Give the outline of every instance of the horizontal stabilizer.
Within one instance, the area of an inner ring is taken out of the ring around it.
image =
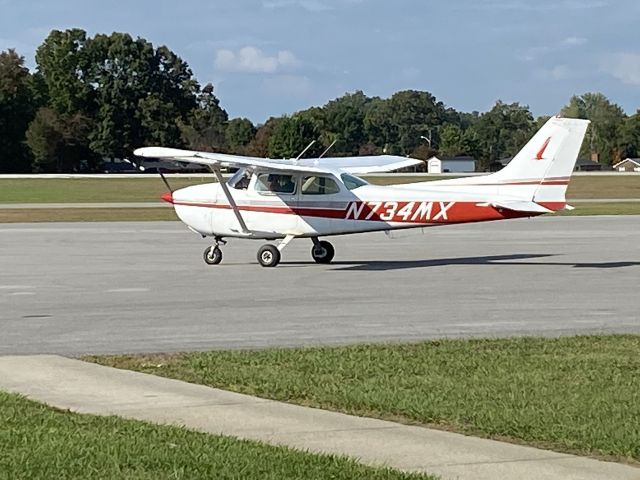
[[[508,200],[493,203],[489,203],[479,204],[485,206],[493,206],[493,207],[506,209],[518,212],[537,213],[550,213],[554,211],[532,201]]]

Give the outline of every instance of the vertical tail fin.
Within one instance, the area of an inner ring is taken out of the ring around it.
[[[566,204],[565,194],[584,138],[589,121],[585,120],[552,117],[533,137],[505,168],[489,176],[492,180],[507,185],[529,186],[520,192],[526,193],[527,199],[543,205],[552,210],[562,209]]]

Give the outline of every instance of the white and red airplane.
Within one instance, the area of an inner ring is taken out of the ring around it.
[[[552,117],[533,137],[504,169],[489,175],[386,186],[372,185],[354,175],[364,173],[385,172],[422,162],[414,159],[386,156],[278,160],[154,147],[141,148],[135,151],[136,156],[196,163],[208,166],[217,175],[218,183],[191,186],[163,195],[165,201],[172,203],[178,216],[190,229],[203,237],[212,236],[216,242],[204,251],[205,263],[218,264],[222,259],[220,245],[225,243],[224,238],[232,237],[272,241],[280,239],[279,245],[267,244],[260,247],[257,257],[261,266],[272,267],[279,263],[282,251],[292,239],[309,237],[313,243],[311,256],[317,263],[330,263],[334,256],[332,244],[319,238],[327,236],[537,216],[567,208],[565,194],[589,121]],[[220,170],[224,167],[240,168],[228,181],[224,180]]]

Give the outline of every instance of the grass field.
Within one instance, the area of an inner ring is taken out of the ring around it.
[[[153,202],[160,201],[160,196],[168,190],[157,174],[144,177],[132,179],[122,178],[76,178],[28,179],[0,179],[0,203],[81,203],[124,202]],[[213,178],[199,176],[186,178],[170,178],[169,181],[173,189],[181,188],[189,185],[213,182]]]
[[[83,178],[61,179],[0,179],[0,203],[83,203],[106,202],[142,202],[159,201],[160,197],[167,189],[158,176],[152,175],[138,179],[102,178],[89,179]],[[573,177],[567,194],[568,198],[590,199],[595,198],[640,198],[640,176],[624,176],[583,176]],[[367,178],[372,183],[380,184],[401,183],[435,180],[440,177],[407,177],[391,176]],[[197,176],[189,178],[169,178],[170,185],[175,189],[192,184],[212,182],[213,178]]]
[[[575,210],[558,212],[554,215],[569,216],[602,215],[640,215],[640,202],[630,202],[600,203],[581,202],[579,203],[574,203]]]
[[[91,222],[114,221],[154,221],[177,220],[177,216],[172,208],[80,208],[57,209],[0,209],[0,223],[48,222]]]
[[[558,450],[638,462],[640,458],[640,336],[589,336],[553,339],[527,338],[485,340],[441,340],[414,344],[244,351],[89,358],[98,363],[170,377],[268,398],[355,414],[430,426],[499,439],[504,439]]]
[[[155,425],[112,417],[102,417],[75,414],[57,410],[15,395],[0,392],[0,479],[84,479],[93,478],[105,480],[119,479],[275,479],[372,479],[376,480],[425,479],[433,477],[406,474],[391,470],[367,467],[345,458],[309,454],[278,447],[189,431],[181,428]]]

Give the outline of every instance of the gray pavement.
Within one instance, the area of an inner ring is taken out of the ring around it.
[[[638,281],[640,277],[640,216],[553,217],[445,227],[395,233],[392,239],[381,233],[335,238],[336,263],[316,266],[310,259],[310,240],[294,240],[284,252],[283,263],[275,269],[262,269],[254,258],[260,243],[233,239],[224,249],[223,264],[211,268],[203,263],[201,254],[208,242],[192,234],[179,222],[36,224],[0,225],[0,354],[58,353],[65,354],[170,351],[284,345],[335,344],[389,340],[412,340],[448,336],[556,335],[595,332],[640,332]]]
[[[114,415],[166,424],[175,424],[210,433],[223,434],[288,446],[313,452],[340,454],[354,457],[365,463],[440,475],[444,479],[494,480],[507,479],[530,480],[640,480],[640,469],[634,467],[440,431],[330,412],[257,398],[149,375],[109,368],[55,356],[14,357],[0,357],[0,389],[20,393],[62,409],[91,414]]]

